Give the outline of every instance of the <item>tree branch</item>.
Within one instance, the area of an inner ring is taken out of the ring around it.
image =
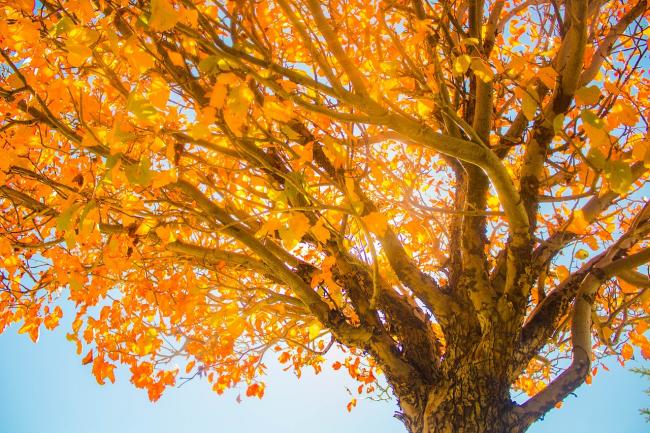
[[[650,249],[646,249],[638,253],[612,262],[614,251],[607,252],[582,281],[576,295],[572,313],[571,335],[573,360],[571,365],[545,388],[515,410],[521,421],[529,425],[543,415],[555,405],[582,384],[589,372],[592,354],[591,347],[591,313],[596,294],[601,285],[621,272],[625,272],[650,261]]]
[[[646,11],[647,7],[647,0],[640,0],[637,4],[624,15],[610,30],[601,42],[592,58],[591,63],[582,72],[579,82],[579,86],[584,86],[593,80],[596,76],[605,60],[611,53],[612,48],[620,36],[622,36],[629,25]]]
[[[595,269],[599,269],[596,275],[606,281],[614,277],[616,272],[620,270],[624,272],[646,262],[650,253],[647,249],[625,258],[620,257],[636,243],[647,236],[650,231],[650,201],[642,209],[626,232],[609,248],[586,263],[577,271],[571,275],[553,291],[541,301],[529,316],[521,331],[520,343],[515,356],[515,363],[511,375],[516,376],[523,369],[534,354],[538,352],[555,330],[560,319],[569,310],[571,302],[579,291],[581,282]],[[611,264],[611,268],[606,267]]]

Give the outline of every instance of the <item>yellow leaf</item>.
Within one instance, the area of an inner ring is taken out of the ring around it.
[[[210,126],[215,119],[216,112],[214,107],[206,107],[197,112],[196,120],[193,123],[190,132],[191,136],[196,139],[200,139],[205,138],[210,135]],[[174,159],[169,159],[169,156],[171,156],[171,149],[168,154],[168,159],[171,161],[174,161]]]
[[[56,306],[56,307],[53,312],[44,318],[43,322],[45,326],[48,330],[52,330],[58,326],[59,321],[63,314],[62,310],[60,306]]]
[[[560,281],[562,281],[567,278],[570,274],[570,273],[567,267],[562,265],[559,265],[555,270],[556,275]]]
[[[255,235],[259,237],[264,237],[270,234],[273,235],[275,231],[280,229],[282,225],[281,221],[277,219],[270,219],[264,223]]]
[[[240,82],[239,77],[232,73],[222,73],[218,75],[215,85],[212,90],[210,98],[210,105],[221,110],[225,105],[229,87]]]
[[[579,249],[574,255],[576,258],[582,260],[588,257],[589,255],[589,253],[584,249]]]
[[[573,217],[571,221],[566,230],[572,232],[576,234],[585,234],[586,230],[590,223],[585,218],[584,214],[581,209],[574,212]]]
[[[209,101],[210,106],[220,109],[224,107],[226,101],[228,90],[226,85],[217,81],[214,86],[210,95],[210,103]]]
[[[528,120],[534,120],[538,105],[537,100],[533,96],[530,91],[535,92],[535,90],[529,87],[526,91],[523,92],[522,101],[522,109],[523,113]]]
[[[515,54],[513,55],[511,60],[507,67],[506,71],[509,76],[514,77],[518,75],[526,68],[527,64],[524,58],[520,56]]]
[[[192,27],[197,27],[198,25],[198,11],[193,9],[183,9],[181,15],[181,20],[188,24]]]
[[[151,145],[150,146],[151,151],[156,152],[158,152],[167,147],[167,145],[161,138],[157,137],[155,137]]]
[[[149,100],[153,106],[161,110],[165,110],[170,94],[170,89],[168,83],[160,76],[156,74],[152,78],[150,86],[149,95]]]
[[[151,229],[156,226],[156,220],[151,218],[146,218],[138,227],[136,230],[135,234],[141,236],[148,234]]]
[[[493,210],[498,210],[500,207],[500,202],[499,198],[495,195],[492,195],[488,197],[487,202],[488,207]]]
[[[68,60],[73,67],[81,67],[92,54],[91,46],[96,43],[99,38],[99,33],[93,30],[82,27],[76,27],[68,32],[68,38],[65,45],[68,52]]]
[[[332,162],[335,168],[342,168],[345,164],[347,159],[347,155],[345,147],[338,141],[333,139],[329,135],[325,135],[322,140],[324,144],[323,150],[326,155]]]
[[[455,75],[462,75],[466,73],[470,66],[472,60],[469,55],[463,54],[456,58],[453,65],[453,71]]]
[[[175,163],[176,161],[176,148],[174,144],[170,143],[166,144],[165,151],[165,155],[167,159],[170,163]]]
[[[486,83],[492,81],[494,77],[494,73],[488,64],[479,58],[471,58],[471,67],[475,75],[481,80]]]
[[[246,83],[243,83],[238,86],[234,87],[229,93],[226,106],[225,105],[223,116],[228,126],[235,134],[240,135],[243,131],[243,127],[247,120],[247,116],[250,105],[255,96]]]
[[[68,41],[66,44],[66,48],[68,52],[68,60],[71,66],[76,67],[81,67],[86,61],[86,60],[92,56],[92,50],[88,47],[84,45],[73,43]]]
[[[650,140],[642,140],[642,141],[635,143],[632,151],[632,155],[635,160],[643,162],[646,168],[650,167]]]
[[[292,161],[292,165],[295,169],[299,169],[313,160],[313,147],[314,143],[311,141],[303,145],[298,145],[293,148],[294,152],[298,155],[298,159]]]
[[[124,47],[124,55],[131,66],[141,74],[150,69],[155,67],[155,62],[152,56],[138,45],[139,42],[135,36],[134,36],[128,40]]]
[[[209,125],[201,122],[195,122],[192,126],[190,133],[191,137],[197,140],[204,139],[210,135],[210,130]]]
[[[264,393],[264,388],[265,388],[264,384],[260,383],[256,383],[249,386],[248,387],[246,391],[246,396],[251,397],[255,396],[261,399],[263,397]]]
[[[292,109],[290,105],[276,100],[270,97],[267,97],[264,102],[263,109],[265,115],[270,118],[277,121],[282,122],[287,122],[292,119]]]
[[[594,86],[587,87],[582,87],[575,92],[576,103],[583,105],[592,105],[596,104],[599,100],[600,96],[600,91],[598,87]]]
[[[168,53],[169,58],[174,65],[182,67],[186,66],[186,63],[184,57],[180,53],[173,51],[169,52]]]
[[[151,15],[149,21],[149,26],[154,30],[164,32],[174,27],[180,18],[180,15],[167,0],[151,0]]]
[[[552,122],[555,134],[557,135],[563,132],[565,119],[565,115],[563,114],[559,114],[554,117]]]
[[[552,89],[555,87],[556,77],[557,79],[557,73],[552,67],[548,66],[548,67],[541,68],[538,72],[537,76],[540,80],[547,88]]]
[[[152,188],[159,188],[161,187],[177,181],[178,177],[177,170],[173,169],[163,171],[154,173],[152,179]]]
[[[322,328],[319,322],[314,322],[308,327],[309,339],[313,340],[318,337],[319,334]]]
[[[615,126],[621,123],[627,126],[634,126],[638,122],[639,116],[637,111],[635,107],[625,101],[617,101],[612,108],[610,112],[610,117],[615,118]]]
[[[610,137],[607,131],[602,128],[595,127],[588,123],[583,123],[583,127],[585,131],[593,146],[599,149],[603,149],[604,150],[608,148],[610,144]]]
[[[161,239],[162,244],[167,244],[175,241],[177,238],[175,231],[171,227],[167,226],[160,226],[155,229],[156,235]]]
[[[131,113],[137,118],[141,120],[154,120],[158,113],[157,109],[145,98],[143,96],[136,93],[131,93],[127,100],[126,109]]]
[[[416,103],[416,110],[418,114],[422,117],[426,117],[430,115],[433,111],[434,103],[432,100],[428,99],[418,99]]]
[[[22,334],[26,333],[29,335],[33,342],[37,342],[39,334],[39,324],[35,322],[30,320],[26,320],[22,327],[18,330],[18,334]]]
[[[289,249],[293,249],[307,232],[310,229],[309,220],[303,213],[295,213],[279,231],[280,237],[285,245]]]

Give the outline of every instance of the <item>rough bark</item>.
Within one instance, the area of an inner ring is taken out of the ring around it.
[[[513,412],[515,405],[510,399],[508,384],[497,376],[493,376],[483,367],[477,364],[458,365],[458,369],[442,379],[439,383],[429,389],[426,398],[419,406],[401,405],[403,412],[397,415],[405,424],[410,433],[519,433],[525,431],[527,426],[519,421]],[[410,395],[416,391],[412,390],[406,395]]]
[[[507,349],[514,346],[517,335],[517,330],[496,319],[479,327],[470,325],[460,317],[450,324],[456,332],[448,332],[448,349],[435,380],[427,383],[415,383],[410,388],[401,384],[392,387],[399,400],[402,412],[399,416],[404,422],[410,433],[519,433],[525,431],[528,425],[520,421],[516,411],[517,405],[510,399],[510,388],[512,381],[508,374],[508,367],[513,361],[513,352]],[[424,397],[413,399],[413,395],[422,395],[424,389]]]

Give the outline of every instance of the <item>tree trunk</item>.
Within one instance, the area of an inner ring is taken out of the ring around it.
[[[459,366],[452,376],[442,379],[439,384],[432,386],[422,404],[408,404],[414,400],[408,398],[412,393],[404,392],[406,399],[398,395],[402,412],[397,415],[405,424],[409,433],[523,433],[528,426],[518,421],[512,411],[515,405],[510,399],[509,386],[502,381],[486,375],[478,375],[474,368]]]

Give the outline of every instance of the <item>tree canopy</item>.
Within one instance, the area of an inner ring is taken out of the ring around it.
[[[305,368],[343,370],[359,382],[359,394],[375,394],[377,377],[384,374],[401,407],[400,417],[410,432],[521,432],[597,372],[603,357],[617,357],[622,364],[637,352],[650,359],[650,343],[646,337],[650,307],[650,206],[648,202],[650,65],[648,61],[649,13],[646,0],[438,0],[240,0],[12,0],[0,2],[0,181],[0,332],[14,323],[35,342],[42,328],[54,329],[62,316],[61,299],[71,299],[76,315],[68,336],[100,384],[114,380],[114,369],[121,364],[130,369],[132,383],[157,401],[164,389],[187,377],[205,377],[217,393],[242,385],[247,396],[264,396],[265,357],[276,357],[297,375]],[[333,345],[345,349],[345,361],[327,365],[325,354]],[[531,397],[521,405],[510,400],[512,388]]]

